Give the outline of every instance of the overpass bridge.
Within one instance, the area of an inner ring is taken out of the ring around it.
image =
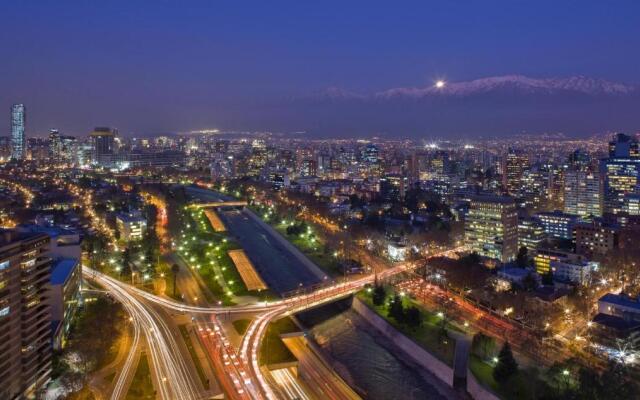
[[[186,313],[190,313],[206,317],[209,322],[214,324],[214,332],[210,333],[215,336],[217,343],[213,348],[228,347],[228,340],[224,331],[218,322],[218,318],[226,315],[250,314],[255,316],[247,329],[237,352],[228,349],[232,354],[227,356],[235,361],[221,366],[226,376],[237,385],[237,392],[230,397],[242,399],[278,399],[274,387],[259,364],[260,349],[269,323],[282,317],[329,303],[348,296],[377,281],[386,281],[403,273],[413,271],[419,263],[406,262],[376,274],[367,275],[357,279],[337,283],[331,282],[306,290],[302,289],[281,300],[248,305],[225,307],[207,307],[191,306],[162,297],[157,296],[127,284],[87,267],[83,268],[83,276],[92,279],[99,279],[110,283],[132,296],[139,296],[171,310]],[[441,255],[459,250],[454,249],[440,254]],[[212,357],[217,357],[218,353],[213,353]],[[238,379],[240,374],[245,379]]]
[[[220,201],[216,202],[196,203],[188,205],[189,208],[200,209],[209,208],[232,207],[244,207],[248,205],[247,201],[239,200],[234,200],[232,201]]]

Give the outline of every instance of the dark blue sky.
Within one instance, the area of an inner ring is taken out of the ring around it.
[[[53,126],[74,134],[84,134],[95,125],[117,125],[123,132],[148,133],[215,127],[226,129],[307,129],[303,118],[291,124],[272,124],[268,118],[253,118],[254,111],[278,98],[305,95],[332,86],[360,92],[370,92],[400,86],[426,86],[439,76],[454,81],[514,73],[537,77],[583,75],[640,84],[640,1],[457,1],[453,0],[405,2],[289,1],[127,1],[2,1],[0,13],[0,110],[6,110],[6,130],[12,102],[25,102],[29,113],[28,134],[41,134]]]

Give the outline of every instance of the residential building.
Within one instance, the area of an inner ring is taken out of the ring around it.
[[[591,261],[581,260],[576,257],[569,257],[565,259],[552,260],[550,264],[553,272],[553,279],[562,282],[584,286],[588,286],[591,282],[592,273],[598,270],[599,266],[599,262]]]
[[[23,224],[16,227],[16,231],[27,233],[44,233],[50,237],[49,254],[52,258],[66,258],[81,259],[81,248],[82,240],[80,234],[77,232],[66,229],[56,226],[32,224]],[[40,220],[45,217],[39,217]]]
[[[607,293],[598,300],[598,312],[602,314],[613,316],[629,321],[640,322],[640,300],[637,298],[632,298],[624,294],[619,294]]]
[[[1,230],[0,236],[0,399],[21,399],[31,397],[41,389],[49,379],[51,371],[51,312],[49,300],[51,260],[48,256],[49,237],[41,233],[24,233],[13,230]]]
[[[598,300],[598,313],[593,319],[594,324],[593,334],[598,336],[600,341],[606,343],[611,346],[619,346],[622,342],[631,343],[631,346],[636,346],[640,343],[638,335],[640,331],[640,301],[636,298],[632,298],[624,294],[607,293]],[[629,355],[633,357],[632,352]]]
[[[590,256],[593,255],[605,255],[618,247],[619,239],[619,229],[615,226],[610,225],[597,220],[589,223],[582,223],[575,226],[575,239],[576,253]]]
[[[499,260],[504,263],[511,261],[515,258],[518,250],[518,221],[515,202],[511,197],[486,196],[471,197],[469,211],[465,220],[465,243],[474,251],[483,256]]]

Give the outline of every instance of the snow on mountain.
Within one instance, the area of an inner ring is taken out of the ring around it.
[[[403,97],[416,98],[440,95],[465,96],[502,91],[511,91],[517,93],[531,94],[536,93],[546,93],[550,94],[574,92],[590,95],[619,95],[632,93],[638,91],[638,87],[584,76],[577,76],[566,78],[546,78],[540,79],[517,75],[508,75],[506,76],[492,77],[463,82],[448,82],[442,89],[435,86],[419,88],[395,88],[376,93],[372,97],[376,99],[389,99]]]

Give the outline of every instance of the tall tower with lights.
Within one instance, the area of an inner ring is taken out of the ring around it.
[[[11,109],[11,158],[21,160],[25,158],[26,140],[25,132],[26,114],[25,115],[26,110],[24,104],[14,104]]]

